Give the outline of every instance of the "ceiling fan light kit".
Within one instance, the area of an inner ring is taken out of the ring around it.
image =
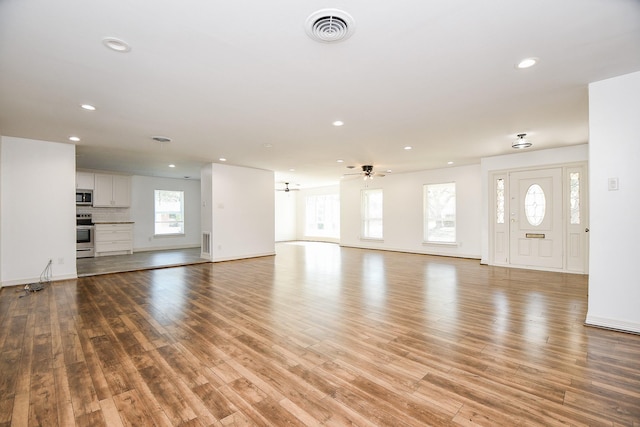
[[[295,191],[299,191],[299,189],[290,189],[289,186],[289,182],[285,182],[285,188],[283,189],[276,189],[276,191],[282,191],[286,192]]]
[[[357,175],[362,175],[364,180],[372,179],[375,177],[373,176],[383,177],[386,175],[384,174],[376,173],[373,169],[373,165],[363,165],[362,167],[361,165],[362,172],[345,174],[342,176]],[[353,166],[347,166],[347,168],[352,169],[355,167]]]

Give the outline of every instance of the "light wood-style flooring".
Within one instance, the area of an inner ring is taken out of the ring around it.
[[[0,426],[181,426],[284,426],[288,425],[369,426],[554,426],[559,425],[640,426],[640,336],[583,326],[587,308],[587,276],[481,266],[478,261],[348,248],[319,243],[278,243],[276,256],[272,257],[89,277],[55,283],[25,297],[13,287],[0,290]]]

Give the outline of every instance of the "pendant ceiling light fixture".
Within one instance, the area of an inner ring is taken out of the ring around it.
[[[517,135],[518,139],[512,144],[512,148],[517,149],[521,149],[528,148],[532,146],[532,143],[525,139],[526,134],[522,133]]]

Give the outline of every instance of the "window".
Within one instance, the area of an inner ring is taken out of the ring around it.
[[[184,234],[184,191],[155,190],[154,196],[155,214],[155,226],[154,235],[169,235]]]
[[[535,226],[541,225],[544,220],[546,211],[546,199],[544,191],[538,184],[532,184],[527,190],[524,201],[524,205],[526,217],[530,225]]]
[[[367,239],[383,239],[383,189],[368,189],[362,191],[361,202],[362,202],[361,211],[362,224],[361,237]]]
[[[305,236],[325,237],[336,238],[340,238],[340,202],[338,194],[329,194],[327,195],[315,195],[307,196],[305,200],[305,212],[306,216],[305,227]]]
[[[432,184],[424,185],[424,240],[427,242],[442,243],[456,243],[456,188],[455,183],[444,183],[442,184]]]

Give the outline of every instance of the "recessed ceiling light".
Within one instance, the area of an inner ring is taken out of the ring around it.
[[[76,136],[70,136],[68,139],[71,141],[75,142],[79,142],[80,140],[80,138]]]
[[[88,104],[82,104],[81,107],[82,108],[89,111],[95,111],[96,109],[96,107],[92,105]]]
[[[175,164],[169,164],[168,167],[171,168],[175,168],[176,167]]]
[[[410,150],[413,148],[410,146],[406,146],[405,145],[404,150]]]
[[[124,53],[129,52],[131,49],[130,45],[126,42],[120,39],[112,37],[105,37],[102,41],[104,45],[108,48],[117,52]]]
[[[332,123],[333,126],[339,127],[344,125],[344,122],[339,120],[337,120]]]
[[[263,146],[265,148],[271,148],[274,146],[270,143],[264,143]]]
[[[539,60],[540,59],[533,57],[529,57],[531,58],[526,58],[520,61],[516,66],[519,69],[524,69],[529,68],[535,65],[536,65]]]
[[[345,161],[341,159],[339,159],[338,158],[337,163],[342,163]]]
[[[228,160],[226,158],[222,157],[218,159],[220,160],[218,161],[225,162]]]
[[[294,172],[296,170],[294,168],[290,168],[289,170],[290,172]]]
[[[454,164],[454,162],[452,161],[448,161],[447,164],[450,165]]]

